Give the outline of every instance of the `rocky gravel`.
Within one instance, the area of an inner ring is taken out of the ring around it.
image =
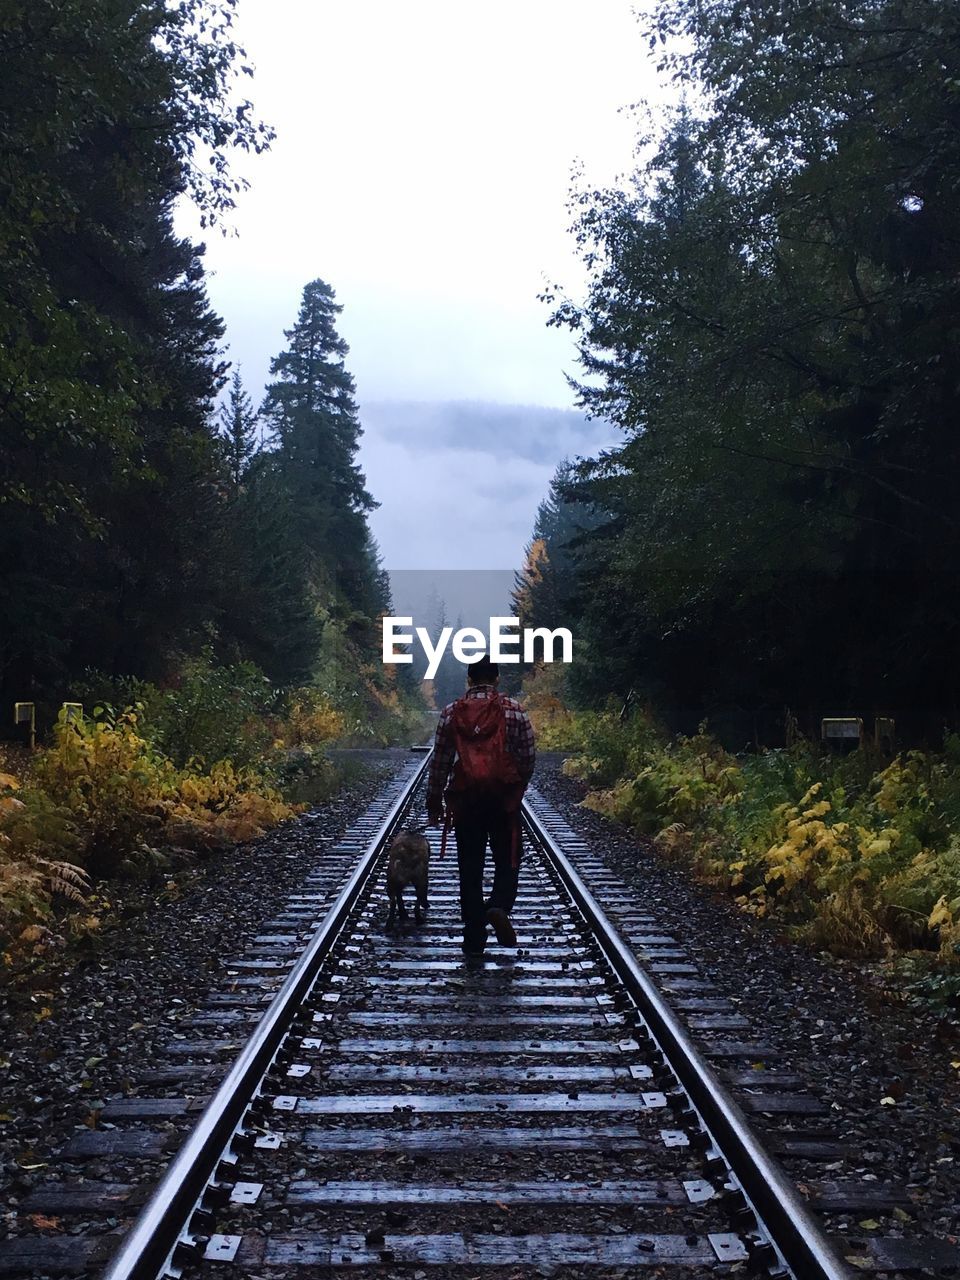
[[[58,1176],[52,1158],[75,1133],[98,1127],[103,1100],[127,1092],[175,1034],[177,1024],[222,977],[224,964],[274,914],[315,863],[318,846],[334,842],[371,801],[386,779],[410,761],[404,751],[349,752],[344,767],[348,781],[336,797],[258,840],[177,869],[149,883],[116,883],[108,887],[110,904],[96,933],[46,957],[29,983],[6,992],[0,1008],[0,1200],[7,1209],[0,1223],[0,1235],[22,1231],[18,1203],[36,1182]],[[111,1164],[108,1177],[117,1182],[137,1182],[148,1165],[132,1160],[126,1165]],[[79,1221],[70,1228],[80,1234],[86,1225]],[[88,1176],[104,1171],[87,1165]]]
[[[131,1094],[187,1016],[223,978],[225,964],[276,913],[315,863],[318,845],[334,842],[369,803],[385,779],[410,761],[405,751],[358,755],[363,771],[337,798],[261,840],[147,883],[112,887],[110,915],[86,941],[47,958],[33,985],[8,993],[0,1010],[0,1182],[5,1210],[0,1235],[44,1232],[21,1203],[36,1183],[77,1175],[140,1184],[159,1172],[155,1155],[66,1166],[55,1157],[66,1142],[90,1129],[107,1127],[99,1115],[105,1099]],[[543,756],[535,781],[541,792],[623,880],[644,898],[717,989],[749,1019],[754,1036],[778,1048],[777,1070],[795,1071],[831,1110],[816,1124],[853,1153],[845,1162],[789,1166],[800,1186],[829,1179],[908,1186],[910,1212],[878,1223],[862,1214],[833,1215],[829,1229],[858,1238],[874,1234],[957,1238],[960,1218],[960,1056],[954,1025],[883,990],[865,967],[815,954],[788,941],[774,925],[742,914],[728,898],[696,883],[686,868],[666,861],[650,843],[580,806],[584,788],[561,775],[559,757]],[[338,1163],[338,1176],[372,1176],[378,1160],[361,1156]],[[532,1175],[523,1158],[511,1157],[503,1171],[514,1178]],[[616,1209],[596,1215],[608,1230],[627,1229]],[[600,1151],[584,1170],[588,1178],[602,1177],[608,1160]],[[182,1125],[160,1123],[154,1130],[175,1146]],[[74,1218],[60,1223],[58,1230],[81,1234],[93,1225]],[[495,1179],[501,1157],[493,1155],[478,1164]],[[390,1174],[404,1182],[410,1171],[397,1159]],[[761,1115],[754,1120],[761,1130],[778,1122]],[[109,1219],[93,1230],[111,1230]]]
[[[921,1008],[882,988],[868,967],[815,952],[789,941],[774,924],[745,915],[725,896],[697,883],[687,868],[669,861],[648,841],[580,805],[586,788],[561,774],[562,756],[542,757],[534,784],[630,887],[641,893],[715,985],[749,1020],[756,1035],[780,1050],[776,1068],[796,1071],[830,1108],[820,1127],[850,1146],[852,1158],[832,1166],[790,1167],[795,1177],[855,1179],[908,1186],[912,1205],[899,1227],[904,1235],[932,1234],[955,1242],[960,1232],[960,1054],[956,1025],[932,1009]],[[879,1225],[860,1214],[834,1218],[830,1229],[868,1235]],[[777,1124],[760,1116],[755,1121],[760,1129]]]

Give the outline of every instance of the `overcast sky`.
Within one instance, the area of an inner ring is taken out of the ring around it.
[[[404,402],[430,406],[466,401],[570,409],[574,401],[563,374],[577,371],[570,335],[546,327],[547,310],[536,298],[546,281],[560,281],[576,295],[582,282],[566,209],[572,163],[582,159],[591,182],[607,183],[630,167],[635,127],[620,107],[658,94],[640,30],[628,0],[488,0],[481,6],[446,0],[242,0],[238,34],[257,70],[251,91],[258,111],[279,134],[270,154],[238,165],[252,183],[233,218],[234,239],[207,233],[211,300],[227,322],[227,339],[251,392],[259,399],[269,363],[295,317],[303,284],[317,275],[332,284],[344,308],[340,325],[366,426],[360,459],[379,507],[372,520],[387,568],[503,568],[518,565],[532,520],[555,464],[567,453],[588,453],[613,439],[609,428],[558,414],[554,439],[541,416],[491,413],[489,433],[475,416],[424,410],[431,429],[419,431]]]

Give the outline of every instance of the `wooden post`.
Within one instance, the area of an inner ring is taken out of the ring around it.
[[[896,749],[895,722],[894,718],[877,716],[874,725],[874,741],[876,746],[887,754],[893,755]]]
[[[19,730],[23,740],[30,751],[35,750],[35,704],[31,702],[14,702],[14,724]]]

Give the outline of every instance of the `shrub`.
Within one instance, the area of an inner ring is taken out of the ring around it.
[[[790,749],[734,759],[702,730],[693,738],[664,742],[646,721],[622,726],[607,713],[590,720],[583,753],[567,763],[568,771],[594,785],[584,804],[653,837],[662,851],[686,861],[703,877],[732,891],[739,906],[757,916],[773,916],[816,945],[847,954],[872,954],[919,948],[937,954],[940,965],[960,966],[960,740],[948,739],[943,754],[911,751],[889,762],[864,749],[842,758],[823,755],[803,741]]]
[[[637,775],[665,740],[650,714],[640,709],[622,720],[620,710],[611,706],[605,710],[576,713],[573,718],[572,746],[580,753],[565,763],[564,770],[569,776],[575,776],[595,787],[607,787],[624,778]]]
[[[132,707],[115,714],[111,708],[98,708],[100,719],[66,719],[62,712],[54,731],[53,745],[42,754],[35,771],[38,785],[54,804],[69,812],[82,837],[85,865],[96,874],[109,874],[151,832],[163,825],[165,803],[176,787],[176,770],[171,761],[157,752],[139,731],[140,710]]]
[[[22,791],[19,780],[11,774],[0,773],[0,924],[13,921],[17,927],[44,918],[56,897],[79,902],[89,885],[83,869],[64,858],[62,854],[75,852],[80,847],[76,829],[67,812],[36,790]]]
[[[117,710],[107,701],[93,707],[93,715],[74,720],[60,714],[50,745],[32,757],[22,752],[24,780],[0,769],[0,930],[9,938],[17,928],[48,916],[56,897],[77,901],[89,886],[88,877],[146,870],[165,860],[157,846],[174,845],[199,850],[250,840],[293,815],[301,805],[286,801],[276,783],[287,784],[304,799],[325,799],[334,787],[336,772],[319,748],[343,731],[343,716],[323,692],[309,687],[282,698],[253,665],[218,667],[208,654],[187,667],[177,688],[164,692],[136,682],[110,681],[91,672],[81,695],[87,700],[93,690],[121,692],[128,687],[148,699]]]
[[[564,681],[562,668],[555,664],[539,664],[525,677],[523,703],[534,729],[539,749],[546,751],[564,751],[582,748],[583,732],[576,716],[568,709],[563,699]]]
[[[19,855],[35,859],[67,846],[76,849],[81,863],[95,875],[111,874],[122,866],[135,867],[139,851],[160,841],[197,848],[248,840],[296,812],[254,768],[222,760],[203,770],[195,760],[182,770],[155,748],[141,732],[138,708],[128,708],[118,713],[99,707],[99,719],[68,720],[62,715],[56,727],[53,745],[42,753],[36,767],[36,785],[3,830]]]
[[[220,667],[208,653],[185,666],[175,687],[164,691],[151,708],[148,734],[158,749],[181,767],[194,760],[200,765],[229,758],[239,765],[248,765],[262,759],[271,742],[270,714],[276,707],[279,698],[261,671],[252,662]]]
[[[287,697],[283,717],[272,720],[272,729],[275,747],[295,748],[317,746],[340,737],[345,732],[346,722],[343,713],[335,707],[327,693],[316,688],[304,687],[292,691]]]
[[[265,783],[260,775],[249,767],[237,768],[228,760],[216,762],[207,773],[185,772],[178,777],[175,792],[164,805],[166,820],[176,829],[179,841],[188,844],[231,843],[247,841],[261,835],[268,829],[293,816],[296,810],[286,802],[277,790]]]
[[[276,764],[274,772],[280,790],[291,804],[313,806],[328,800],[336,791],[342,776],[342,765],[336,766],[322,750],[311,746],[301,746],[286,751]]]

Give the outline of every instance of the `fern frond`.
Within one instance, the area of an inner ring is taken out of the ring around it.
[[[91,887],[88,876],[84,869],[74,864],[60,860],[38,859],[39,864],[43,871],[50,892],[77,904],[83,902]]]

